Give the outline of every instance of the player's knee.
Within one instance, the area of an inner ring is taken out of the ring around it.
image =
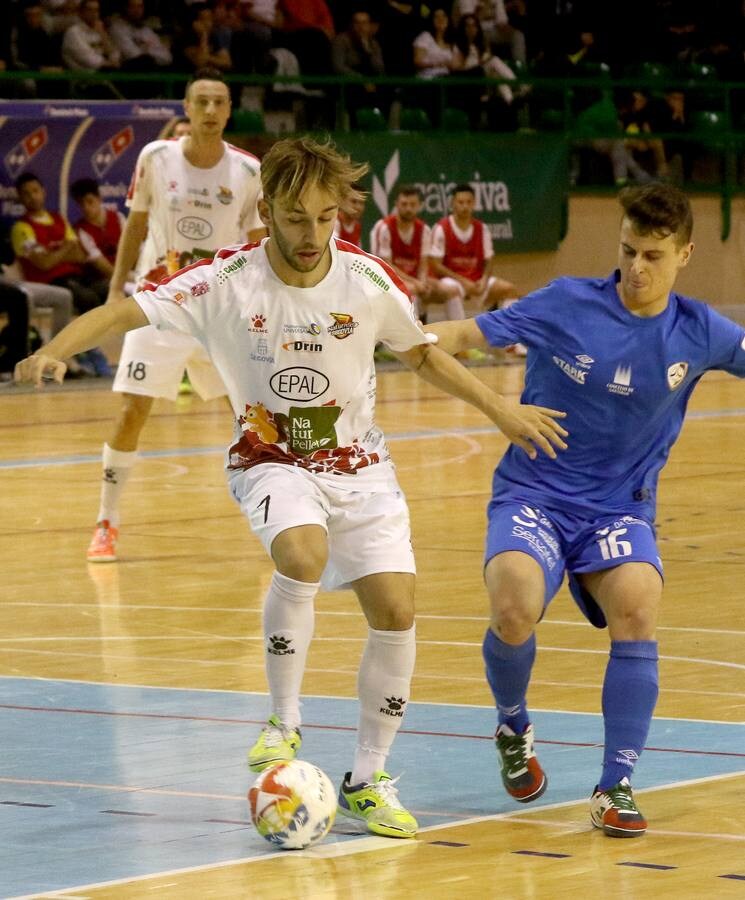
[[[490,625],[495,634],[505,643],[516,646],[524,643],[532,635],[536,622],[535,617],[525,608],[518,605],[510,605],[497,610],[492,610]]]
[[[605,612],[611,638],[618,640],[651,640],[655,636],[657,621],[657,604],[635,602],[635,603],[618,604]]]
[[[392,605],[386,608],[375,610],[374,615],[367,620],[373,629],[384,631],[408,631],[414,624],[414,612],[413,607],[406,604]]]
[[[271,554],[279,572],[289,578],[299,581],[314,583],[320,580],[328,559],[328,549],[324,533],[315,534],[315,528],[310,531],[306,528],[295,528],[282,532],[272,543]]]

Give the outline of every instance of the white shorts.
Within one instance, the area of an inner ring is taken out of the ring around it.
[[[509,282],[496,276],[490,276],[487,280],[485,290],[478,295],[469,295],[468,300],[480,306],[484,303],[492,287],[496,285],[501,286],[503,290],[511,286]],[[444,289],[455,287],[461,299],[465,299],[465,290],[462,284],[455,279],[447,276],[439,279],[441,287]]]
[[[153,326],[146,326],[126,333],[112,389],[119,392],[176,400],[180,383],[185,369],[196,393],[205,401],[226,395],[226,388],[201,344],[194,337],[176,332],[160,330]]]
[[[266,463],[248,469],[229,472],[229,488],[254,532],[270,555],[273,541],[283,530],[304,525],[320,525],[328,534],[329,558],[321,580],[322,588],[328,590],[347,588],[352,582],[368,575],[384,572],[417,573],[411,544],[409,510],[402,491],[357,492],[339,488],[303,469],[286,465]]]

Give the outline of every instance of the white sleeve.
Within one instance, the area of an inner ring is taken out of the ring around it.
[[[445,237],[444,230],[439,223],[434,226],[431,235],[431,243],[429,255],[438,259],[442,259],[445,255]]]
[[[373,233],[375,237],[375,248],[372,252],[377,256],[389,262],[391,261],[392,257],[391,240],[390,231],[387,225],[381,219],[375,227]]]
[[[191,335],[203,343],[211,322],[219,316],[222,291],[215,275],[222,266],[223,260],[216,258],[213,260],[203,260],[161,281],[154,290],[139,291],[133,295],[151,324],[162,330],[175,331]]]
[[[409,297],[397,288],[393,288],[373,303],[373,309],[376,317],[377,333],[378,340],[383,341],[392,351],[405,351],[419,345],[427,343],[426,335],[416,323],[414,305]]]
[[[483,229],[483,247],[484,259],[487,260],[493,256],[493,244],[490,231],[487,224],[484,222]]]
[[[421,251],[421,257],[425,258],[432,255],[432,230],[429,226],[425,224],[422,234]]]
[[[139,212],[149,212],[152,194],[152,164],[153,154],[148,151],[148,146],[141,151],[136,164],[126,201],[130,211]]]
[[[76,232],[77,236],[87,255],[88,260],[91,261],[96,259],[102,256],[101,251],[91,235],[83,229],[78,229]]]

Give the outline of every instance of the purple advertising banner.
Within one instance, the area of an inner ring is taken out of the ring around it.
[[[28,101],[24,102],[0,101],[0,224],[6,230],[23,212],[23,207],[18,203],[14,183],[21,174],[30,172],[38,176],[45,186],[48,208],[59,212],[74,223],[81,215],[69,192],[70,185],[79,178],[93,178],[99,183],[101,195],[106,206],[126,213],[125,199],[138,154],[145,144],[162,136],[176,118],[184,114],[181,101],[133,101]]]

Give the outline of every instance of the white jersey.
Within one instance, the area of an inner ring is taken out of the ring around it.
[[[331,240],[331,269],[317,286],[302,289],[284,284],[271,269],[263,242],[220,250],[212,262],[201,262],[135,297],[152,325],[191,334],[203,344],[226,386],[237,421],[235,442],[229,449],[227,466],[237,470],[269,462],[298,466],[355,491],[396,489],[395,475],[385,440],[374,419],[376,386],[374,350],[379,341],[400,352],[427,342],[424,334],[415,323],[412,304],[404,286],[389,266],[343,241]]]
[[[156,140],[146,145],[140,153],[126,202],[132,212],[148,212],[148,231],[136,265],[137,283],[153,283],[198,259],[209,258],[221,247],[244,242],[249,230],[263,226],[258,216],[257,201],[260,195],[260,161],[251,154],[224,142],[224,156],[211,168],[197,168],[188,162],[183,151],[185,137],[174,140]]]

